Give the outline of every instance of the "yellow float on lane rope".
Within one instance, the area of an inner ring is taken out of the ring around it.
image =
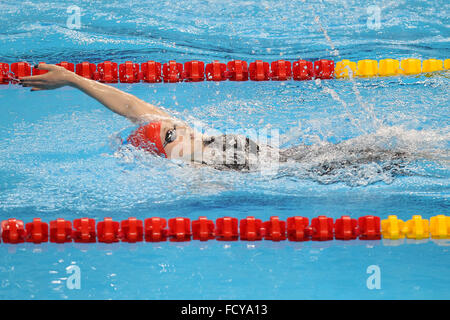
[[[359,60],[357,64],[357,68],[356,75],[360,77],[373,77],[378,75],[378,62],[375,60],[371,60],[367,59],[365,60]]]
[[[422,72],[429,72],[442,71],[443,69],[443,62],[442,60],[434,59],[427,59],[429,60],[424,60],[422,64]]]
[[[450,238],[450,218],[449,216],[441,215],[436,215],[438,216],[431,217],[430,220],[430,227],[431,237],[434,239],[445,239]]]
[[[421,61],[419,59],[409,58],[401,60],[400,67],[400,71],[402,74],[409,75],[420,74],[422,71],[421,65]]]
[[[351,76],[355,76],[356,74],[356,63],[352,61],[345,59],[344,60],[337,62],[335,66],[335,74],[336,78],[348,78]]]
[[[446,59],[444,62],[444,67],[446,70],[450,69],[450,59]]]
[[[414,239],[418,240],[425,239],[429,238],[429,221],[426,219],[422,219],[422,216],[418,215],[414,215],[411,220],[406,221],[406,237],[409,239]]]
[[[405,226],[405,222],[399,219],[398,219],[396,215],[391,215],[386,219],[381,221],[381,225],[382,233],[383,238],[392,240],[403,239],[405,236],[406,230]]]
[[[391,76],[398,75],[399,73],[400,62],[398,60],[394,59],[381,59],[379,63],[379,67],[378,71],[380,76]]]

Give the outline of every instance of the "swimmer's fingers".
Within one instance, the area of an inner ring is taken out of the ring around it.
[[[55,65],[43,63],[39,63],[36,67],[40,70],[45,70],[49,71],[58,70],[64,67],[62,67]]]
[[[29,91],[39,91],[46,90],[48,89],[42,88],[34,87]]]
[[[34,81],[23,81],[19,82],[20,85],[24,87],[31,87],[38,86],[42,86],[45,84],[41,81],[38,80]]]
[[[35,82],[40,81],[42,80],[44,75],[35,75],[37,76],[32,76],[22,77],[19,79],[19,83],[22,84],[31,83]]]
[[[36,82],[32,83],[22,83],[21,85],[24,87],[32,87],[31,91],[35,91],[48,90],[47,86],[42,82]]]

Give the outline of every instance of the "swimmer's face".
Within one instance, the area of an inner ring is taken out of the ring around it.
[[[203,144],[202,135],[189,127],[182,125],[175,124],[172,122],[163,121],[161,125],[161,140],[164,144],[167,142],[164,149],[169,159],[182,159],[190,161],[198,155],[201,156],[203,149]]]

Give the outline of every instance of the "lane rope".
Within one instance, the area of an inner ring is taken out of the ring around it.
[[[262,240],[277,241],[329,241],[334,239],[339,240],[379,240],[383,239],[398,240],[406,238],[415,240],[434,239],[450,239],[450,216],[440,215],[434,216],[429,219],[424,219],[419,215],[414,215],[410,220],[404,221],[392,214],[382,221],[378,216],[366,215],[356,219],[346,215],[334,220],[330,217],[320,216],[311,219],[300,216],[289,217],[285,222],[277,216],[273,216],[266,222],[251,216],[239,220],[233,217],[220,217],[214,222],[206,217],[200,217],[193,221],[185,217],[168,218],[153,217],[142,220],[132,217],[118,222],[109,217],[97,222],[91,218],[79,218],[72,221],[59,218],[48,223],[44,222],[39,218],[34,218],[32,222],[26,223],[19,219],[11,218],[1,222],[1,238],[3,243],[15,244],[29,242],[37,244],[45,242],[62,243],[76,242],[81,243],[104,243],[127,242],[132,243],[145,241],[150,242],[161,242],[165,241],[182,242],[194,240],[205,241],[211,240],[224,241],[258,241]]]
[[[129,61],[119,64],[115,62],[105,61],[97,65],[89,62],[74,63],[62,62],[56,64],[83,77],[105,83],[137,83],[141,82],[152,83],[167,82],[165,83],[212,81],[245,81],[249,80],[256,81],[280,81],[293,80],[298,81],[318,79],[343,79],[351,77],[378,77],[408,75],[417,75],[423,73],[431,73],[450,69],[450,60],[428,59],[423,61],[413,58],[408,58],[400,61],[395,59],[383,59],[379,61],[367,59],[356,61],[344,60],[336,62],[325,59],[315,61],[299,60],[292,62],[285,60],[278,60],[270,63],[260,60],[248,63],[242,60],[235,60],[224,63],[217,60],[207,63],[198,60],[188,61],[183,64],[172,60],[163,64],[153,61],[144,62],[139,64]],[[22,61],[10,64],[0,62],[0,84],[17,83],[18,78],[27,76],[45,74],[47,70],[40,70],[26,62]]]

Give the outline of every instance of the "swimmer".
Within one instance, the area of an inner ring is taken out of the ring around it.
[[[394,165],[398,169],[402,167],[402,161],[408,157],[406,153],[366,147],[357,147],[349,140],[339,144],[327,144],[319,146],[308,146],[304,145],[283,149],[276,149],[268,145],[258,144],[246,137],[239,135],[208,136],[196,131],[184,122],[170,115],[165,111],[130,94],[108,85],[82,77],[60,66],[41,63],[36,68],[49,71],[41,75],[22,77],[18,82],[24,87],[32,87],[31,91],[49,90],[67,86],[78,89],[98,101],[112,111],[127,118],[141,126],[127,138],[127,142],[136,147],[160,156],[170,159],[182,159],[192,164],[207,165],[217,169],[250,170],[250,163],[257,163],[260,154],[267,155],[268,161],[316,163],[315,171],[322,175],[332,174],[334,170],[349,166],[372,162],[383,163],[387,165],[387,171]],[[332,153],[345,155],[331,160],[324,155]],[[321,162],[317,160],[322,158]]]
[[[202,138],[200,134],[196,132],[182,121],[173,117],[163,110],[130,94],[108,85],[82,77],[62,67],[55,65],[41,63],[35,67],[49,72],[36,76],[22,77],[18,83],[24,87],[32,87],[31,91],[50,90],[68,86],[78,89],[98,101],[112,111],[127,118],[134,123],[142,126],[127,139],[133,145],[154,153],[171,159],[176,158],[183,158],[191,155],[193,147]]]

